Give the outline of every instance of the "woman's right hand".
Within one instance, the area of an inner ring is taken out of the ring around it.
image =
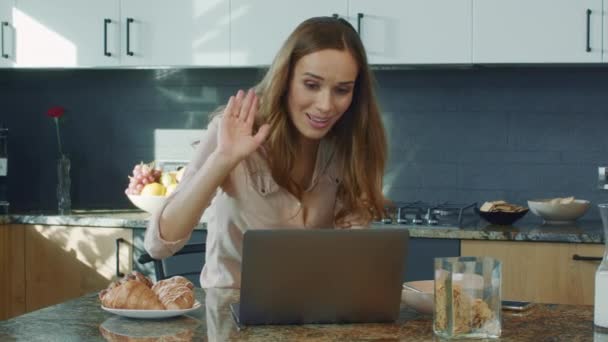
[[[255,151],[264,141],[268,135],[270,126],[267,124],[263,124],[255,135],[252,135],[253,124],[258,111],[258,98],[253,90],[249,90],[246,95],[240,89],[235,96],[231,96],[225,109],[219,126],[217,152],[231,161],[237,163]]]

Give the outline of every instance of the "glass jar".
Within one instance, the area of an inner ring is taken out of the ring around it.
[[[598,205],[603,224],[605,249],[603,259],[598,267],[595,276],[595,287],[594,310],[594,325],[598,328],[608,331],[608,203]]]
[[[435,334],[441,338],[496,338],[501,336],[501,287],[502,265],[499,260],[489,257],[472,257],[435,258],[435,302],[433,320],[433,329]]]

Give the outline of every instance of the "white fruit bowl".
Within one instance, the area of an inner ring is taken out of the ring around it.
[[[142,210],[152,214],[156,213],[163,205],[166,198],[165,196],[139,195],[127,195],[131,202],[137,207]]]
[[[559,203],[550,203],[551,199],[539,199],[537,200],[529,200],[528,205],[532,213],[543,218],[546,223],[571,223],[585,214],[590,206],[590,202],[586,200],[576,199],[573,202],[565,204]]]

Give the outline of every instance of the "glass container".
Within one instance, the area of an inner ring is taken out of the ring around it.
[[[435,258],[435,302],[433,320],[433,329],[435,334],[441,338],[498,338],[501,334],[501,289],[502,265],[499,260],[488,257],[472,257]]]
[[[69,215],[71,212],[71,196],[70,192],[71,184],[70,174],[71,162],[69,158],[65,155],[61,155],[57,162],[58,181],[57,186],[57,191],[56,193],[57,197],[58,211],[59,215]]]
[[[603,258],[596,271],[595,278],[594,316],[594,325],[601,330],[608,332],[608,203],[600,204],[598,206],[603,225],[605,246]]]

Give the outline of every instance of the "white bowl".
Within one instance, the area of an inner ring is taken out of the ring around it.
[[[156,213],[163,205],[166,198],[165,196],[139,195],[127,195],[131,202],[137,207],[142,210],[152,214]]]
[[[432,314],[434,306],[434,280],[424,280],[420,281],[414,281],[403,283],[402,299],[406,305],[423,314]],[[420,290],[421,292],[416,291],[410,288],[414,288]]]
[[[539,199],[535,200],[529,200],[528,205],[532,213],[543,218],[546,223],[570,223],[584,215],[590,206],[590,202],[586,200],[576,199],[573,202],[565,204],[558,203],[554,204],[550,203],[550,199]]]

